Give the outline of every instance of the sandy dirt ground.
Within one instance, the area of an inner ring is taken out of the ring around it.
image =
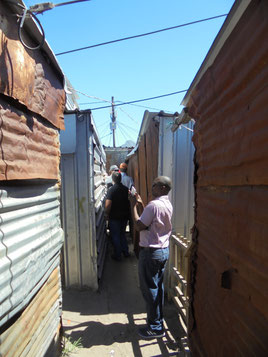
[[[64,335],[70,337],[72,341],[76,341],[80,338],[83,347],[70,354],[71,357],[133,357],[184,356],[181,341],[183,334],[179,321],[177,312],[173,303],[166,301],[164,311],[166,332],[166,336],[163,338],[148,340],[141,339],[137,333],[138,328],[144,326],[146,322],[145,305],[139,287],[137,266],[138,261],[133,252],[129,258],[124,258],[120,263],[111,259],[111,248],[109,244],[103,275],[98,292],[66,290],[63,293],[63,327]]]

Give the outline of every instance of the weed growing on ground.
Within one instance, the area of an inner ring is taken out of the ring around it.
[[[78,339],[74,341],[72,341],[71,337],[67,336],[63,336],[62,344],[63,342],[61,357],[68,357],[71,353],[75,353],[77,350],[78,349],[83,347],[82,343],[82,339],[81,337]]]

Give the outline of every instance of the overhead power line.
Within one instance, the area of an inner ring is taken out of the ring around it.
[[[153,97],[142,99],[131,101],[115,104],[114,103],[114,107],[117,106],[127,105],[130,104],[139,102],[152,100],[164,97],[173,95],[182,93],[187,92],[188,89],[184,89],[186,90],[183,90],[171,93],[166,94]],[[110,105],[106,106],[100,107],[90,109],[91,111],[96,110],[102,109],[109,108],[112,106]]]
[[[58,56],[71,53],[88,49],[101,46],[110,44],[118,42],[146,36],[155,34],[157,33],[175,29],[178,28],[187,26],[195,24],[202,22],[208,21],[223,17],[225,17],[229,14],[221,14],[223,15],[218,15],[216,16],[203,19],[194,21],[179,25],[161,29],[137,35],[127,37],[119,39],[109,41],[97,44],[79,48],[62,52],[56,54],[54,55]]]

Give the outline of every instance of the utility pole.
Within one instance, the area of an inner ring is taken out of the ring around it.
[[[110,128],[113,132],[113,147],[116,147],[115,142],[115,138],[116,122],[116,117],[114,107],[114,98],[112,95],[112,99],[111,101],[112,105],[112,109],[111,118]]]

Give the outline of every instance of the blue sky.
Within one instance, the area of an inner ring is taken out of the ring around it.
[[[223,23],[225,18],[221,18],[151,35],[63,55],[56,56],[63,71],[77,91],[87,95],[79,94],[78,102],[81,109],[91,109],[110,104],[99,100],[111,101],[113,95],[115,100],[124,102],[152,97],[187,89],[190,85]],[[57,7],[38,16],[44,29],[46,39],[55,54],[74,49],[149,32],[223,14],[228,14],[235,0],[138,0],[134,1],[124,0],[92,0],[75,4]],[[140,126],[145,110],[153,111],[180,112],[182,108],[180,105],[185,93],[138,103],[134,105],[125,105],[116,108],[117,115],[116,146],[120,146],[128,140],[136,141]],[[95,123],[102,143],[107,146],[112,146],[112,137],[110,129],[110,109],[92,110]],[[27,7],[43,1],[24,0]],[[67,0],[50,1],[56,4]]]

